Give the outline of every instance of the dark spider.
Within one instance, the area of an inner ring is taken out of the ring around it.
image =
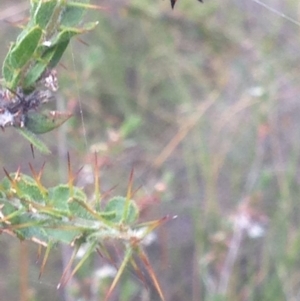
[[[16,126],[23,127],[24,125],[27,113],[31,110],[35,110],[42,104],[48,102],[52,97],[52,93],[48,90],[35,90],[29,94],[25,94],[22,88],[18,88],[17,91],[13,91],[7,88],[7,91],[1,93],[0,110],[0,114],[2,113],[11,114],[13,121],[7,124],[13,123],[10,125]],[[8,92],[9,92],[14,96],[11,98]]]
[[[49,102],[53,97],[52,92],[57,91],[58,88],[56,71],[53,69],[47,69],[41,76],[37,82],[34,89],[30,92],[26,91],[19,86],[15,92],[7,87],[4,91],[0,89],[0,127],[4,128],[3,127],[11,125],[14,126],[23,127],[25,123],[26,116],[30,110],[36,110],[42,104]]]

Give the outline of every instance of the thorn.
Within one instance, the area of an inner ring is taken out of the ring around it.
[[[63,69],[68,70],[68,69],[64,64],[60,62],[59,65],[59,67],[60,65]]]
[[[36,263],[38,263],[41,257],[42,250],[42,246],[40,245],[38,245],[38,249]]]
[[[132,198],[132,192],[133,180],[134,170],[132,167],[129,179],[128,187],[127,192],[126,199],[129,200]]]
[[[57,289],[61,288],[60,287],[65,285],[69,279],[69,277],[71,273],[71,268],[77,254],[79,249],[80,245],[76,245],[74,249],[70,259],[65,268],[62,275],[60,280],[57,286]]]
[[[67,155],[68,169],[68,183],[71,195],[73,195],[73,183],[75,178],[72,174],[71,164],[70,159],[70,154],[68,151]]]
[[[130,201],[132,198],[132,193],[133,179],[134,169],[132,168],[129,179],[128,187],[127,192],[125,203],[124,211],[122,217],[122,221],[123,223],[126,219],[128,215],[130,203]]]
[[[144,237],[158,227],[167,222],[170,220],[176,219],[177,217],[177,215],[173,216],[167,215],[157,220],[152,221],[139,224],[139,227],[145,227],[148,229],[145,231],[145,235],[142,237]]]
[[[103,10],[109,10],[109,7],[105,6],[102,6],[90,4],[82,3],[76,3],[72,2],[74,3],[70,3],[70,6],[77,7],[82,7],[86,9],[90,9]]]
[[[77,37],[77,40],[84,45],[89,47],[90,45],[82,39]],[[203,2],[200,0],[199,0],[199,1]]]
[[[116,269],[117,272],[118,268],[115,261],[112,256],[111,252],[110,252],[107,250],[105,248],[101,243],[97,244],[99,245],[96,249],[96,251],[100,257],[101,257],[105,260]],[[102,252],[101,250],[102,248]]]
[[[20,176],[21,170],[20,166],[19,166],[16,172],[15,179],[18,179]]]
[[[29,167],[33,176],[35,180],[37,179],[37,175],[35,170],[31,163],[29,163]]]
[[[112,191],[116,189],[117,186],[118,188],[118,185],[115,185],[103,193],[102,198],[103,199],[104,199],[111,194]]]
[[[44,187],[41,182],[41,179],[45,165],[45,162],[44,162],[39,172],[37,173],[34,168],[29,162],[29,166],[34,179],[36,182],[38,186],[38,187],[43,194],[46,194],[47,192],[47,191]]]
[[[165,299],[160,285],[153,269],[148,258],[147,254],[140,248],[138,250],[138,254],[140,258],[145,265],[147,272],[148,270],[149,275],[153,282],[154,286],[162,301],[165,301]]]
[[[68,169],[68,173],[70,179],[71,176],[71,169],[70,158],[70,154],[68,151],[67,155]]]
[[[58,288],[62,285],[66,285],[69,280],[70,280],[83,264],[91,254],[95,248],[97,243],[97,241],[96,241],[92,243],[89,248],[86,252],[85,254],[79,262],[71,272],[70,268],[71,270],[71,265],[69,266],[68,271],[69,272],[67,276],[62,279],[65,281],[60,281],[60,282],[57,287]],[[77,247],[76,246],[76,251],[75,255],[76,255],[81,245],[79,243]],[[73,259],[73,257],[71,258],[72,262],[71,263],[74,261],[75,257]],[[67,268],[69,264],[70,263],[68,263]]]
[[[40,279],[44,271],[44,269],[46,265],[50,252],[51,249],[53,245],[51,242],[49,242],[45,252],[42,264],[40,270],[39,274],[38,279]]]
[[[131,264],[138,277],[142,283],[146,286],[147,286],[147,283],[145,277],[142,272],[140,268],[139,268],[137,264],[133,258],[131,258],[130,261]]]
[[[69,179],[68,183],[70,187],[71,190],[73,186],[73,183],[76,178],[83,168],[85,166],[80,167],[76,173],[75,172],[75,176],[72,172],[70,156],[70,155],[69,151],[67,154],[68,168],[68,179]]]
[[[94,154],[94,182],[95,186],[94,190],[95,198],[95,203],[97,207],[100,204],[101,200],[100,183],[100,179],[98,165],[98,157],[96,151]]]
[[[7,170],[3,167],[4,172],[6,176],[9,180],[12,184],[14,182],[12,178],[10,176]]]
[[[39,172],[37,173],[31,163],[29,163],[29,166],[34,179],[39,183],[40,183],[40,180],[45,166],[45,162],[44,162]]]
[[[123,260],[112,283],[111,284],[109,290],[108,290],[104,299],[104,301],[108,301],[109,298],[116,286],[116,285],[125,269],[126,266],[130,260],[132,255],[132,249],[130,248],[128,248],[125,255]]]
[[[3,169],[6,176],[9,180],[11,183],[12,188],[16,190],[17,191],[18,191],[17,182],[17,180],[20,175],[20,167],[19,167],[15,174],[15,176],[13,180],[12,178],[6,169],[4,167]]]
[[[144,186],[142,185],[141,185],[133,191],[132,196],[132,197]]]
[[[32,143],[31,142],[30,146],[33,159],[35,159],[34,148]]]
[[[44,161],[38,175],[39,180],[40,179],[44,170],[44,169],[46,162]]]

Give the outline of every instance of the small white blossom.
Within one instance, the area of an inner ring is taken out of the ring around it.
[[[8,111],[9,110],[4,110],[4,112],[0,113],[0,126],[3,127],[7,126],[8,125],[13,124],[14,120],[14,118],[13,114]]]
[[[104,265],[100,268],[95,271],[94,274],[97,279],[110,278],[116,277],[115,276],[117,272],[115,267],[111,265],[105,264],[107,265]]]

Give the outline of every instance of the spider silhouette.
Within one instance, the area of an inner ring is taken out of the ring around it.
[[[177,1],[177,0],[171,0],[171,6],[173,10],[175,5]],[[203,0],[197,0],[202,3],[203,3]]]
[[[28,94],[25,93],[22,88],[18,88],[17,91],[13,91],[7,87],[5,91],[2,90],[0,94],[0,126],[3,127],[10,125],[22,127],[24,126],[27,113],[32,110],[36,110],[40,105],[49,101],[52,99],[52,95],[51,91],[47,90],[35,90]]]

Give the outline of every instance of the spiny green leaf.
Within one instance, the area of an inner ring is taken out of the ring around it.
[[[4,178],[1,184],[2,184],[4,188],[5,186],[7,191],[11,191],[10,190],[15,192],[15,197],[17,197],[22,200],[23,199],[24,199],[40,203],[43,203],[43,199],[46,198],[42,190],[38,187],[36,182],[30,177],[29,176],[20,174],[16,180],[15,177],[15,173],[12,174],[10,174],[11,178],[14,179],[14,185],[12,184],[8,178]]]
[[[41,77],[45,70],[50,68],[51,69],[55,67],[59,62],[69,43],[69,42],[70,41],[66,40],[58,44],[54,44],[53,46],[49,47],[44,45],[40,45],[38,51],[40,53],[42,53],[41,58],[35,62],[32,66],[27,72],[24,79],[23,84],[24,88],[30,87],[34,85],[37,80]]]
[[[80,6],[73,5],[73,3],[71,2],[69,2],[64,11],[62,17],[61,22],[60,20],[61,25],[65,26],[72,27],[76,26],[82,19],[86,10],[86,9],[84,6],[84,5],[80,7]],[[87,3],[90,1],[79,1],[83,3]]]
[[[8,56],[9,56],[10,65],[15,69],[17,69],[21,68],[33,57],[34,53],[38,46],[42,36],[42,31],[40,27],[38,26],[34,26],[36,27],[31,28],[23,38],[14,45],[13,49],[9,52]]]
[[[49,68],[54,68],[59,62],[67,47],[69,43],[69,40],[66,40],[62,42],[58,44],[57,44],[48,50],[43,54],[42,59],[47,58]]]
[[[32,214],[27,212],[22,214],[18,216],[18,221],[14,223],[11,227],[14,228],[13,225],[18,226],[18,227],[14,229],[14,233],[22,240],[39,240],[39,241],[47,243],[48,239],[47,233],[46,232],[43,228],[43,226],[44,220],[36,218],[37,217]]]
[[[39,1],[32,1],[32,6],[34,6],[34,10],[31,10],[30,22],[38,25],[44,30],[45,34],[45,40],[47,40],[57,31],[60,24],[61,18],[66,6],[67,0],[51,0],[43,1],[37,0]]]
[[[4,217],[4,218],[1,219],[5,222],[3,223],[4,225],[7,220],[10,224],[17,224],[19,220],[18,221],[18,216],[23,213],[27,210],[18,203],[18,205],[15,199],[12,200],[8,198],[5,199],[1,199],[1,204],[3,204],[3,208],[1,208],[1,212]]]
[[[111,221],[116,222],[120,222],[122,221],[129,224],[134,222],[137,220],[138,216],[138,209],[134,201],[133,200],[129,200],[130,202],[126,217],[124,219],[124,210],[126,210],[126,202],[128,201],[125,197],[119,196],[112,198],[108,203],[105,208],[105,212],[115,212],[115,216],[113,217]]]
[[[24,79],[22,84],[25,91],[28,88],[32,87],[38,80],[40,78],[47,68],[50,62],[42,60],[35,63],[27,72]]]
[[[30,131],[25,128],[16,128],[17,131],[35,147],[42,153],[45,154],[50,154],[51,152],[47,146],[39,139]]]
[[[52,15],[54,14],[56,9],[61,6],[61,1],[55,1],[51,0],[53,1],[39,1],[38,5],[35,5],[35,9],[31,13],[31,17],[36,25],[39,25],[42,29],[46,29],[47,26],[50,21],[54,16]]]
[[[64,184],[51,188],[49,188],[49,198],[47,202],[47,204],[52,206],[56,208],[56,209],[60,211],[65,212],[66,215],[70,214],[69,206],[69,202],[71,198],[72,194],[71,195],[70,187],[67,185],[62,185]]]
[[[46,232],[48,237],[51,238],[52,241],[61,242],[67,244],[71,244],[74,240],[77,237],[81,235],[81,230],[79,229],[70,229],[65,230],[59,229],[61,225],[57,225],[57,229],[49,227],[45,229]]]
[[[12,43],[10,46],[10,48],[7,55],[4,60],[2,68],[2,74],[6,82],[10,82],[12,80],[13,76],[14,69],[13,68],[10,63],[10,53],[11,51],[14,47],[15,43]]]
[[[68,119],[73,115],[67,112],[63,112],[44,110],[46,111],[40,112],[34,112],[36,111],[29,112],[26,116],[25,123],[25,127],[30,131],[35,134],[40,134],[48,132],[58,127],[68,120]]]

